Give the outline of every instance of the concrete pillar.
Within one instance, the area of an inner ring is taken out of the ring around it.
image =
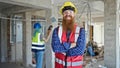
[[[104,0],[104,7],[105,5],[104,12],[105,16],[104,29],[104,42],[105,40],[104,45],[105,43],[104,48],[104,63],[106,67],[107,65],[107,68],[120,68],[119,65],[119,58],[120,60],[119,55],[119,36],[118,38],[119,34],[118,28],[119,29],[118,27],[119,23],[119,16],[118,12],[119,8],[119,4],[118,0]]]
[[[0,20],[0,63],[1,61],[1,18]],[[0,16],[1,16],[1,15],[0,14]]]
[[[46,65],[45,63],[46,67],[47,68],[53,68],[53,65],[52,58],[53,60],[52,55],[51,42],[51,37],[47,43],[46,42],[45,49],[46,47],[45,52],[45,61]],[[48,9],[46,11],[46,18],[47,22],[46,25],[48,26],[47,29],[51,23],[50,19],[51,17],[51,11],[52,10]],[[45,32],[47,33],[46,30]]]
[[[51,31],[51,35],[49,40],[46,44],[46,53],[45,51],[46,59],[46,68],[54,68],[54,64],[55,62],[54,61],[55,59],[53,51],[51,45],[52,33]],[[56,7],[53,3],[52,6],[51,14],[48,10],[47,12],[46,15],[47,13],[46,18],[51,20],[48,20],[49,23],[50,21],[53,26],[53,30],[56,26],[57,28],[58,22],[58,10],[57,5]],[[52,19],[55,19],[55,21],[52,21]],[[49,57],[48,58],[48,56],[49,56]]]
[[[32,37],[31,39],[32,33],[31,34],[32,30],[31,26],[32,28],[31,19],[31,12],[25,12],[24,16],[26,20],[27,21],[23,22],[23,62],[24,66],[28,67],[28,66],[32,64],[32,55],[31,48],[32,40],[31,42]]]
[[[52,56],[51,49],[50,45],[51,46],[49,42],[48,41],[45,45],[45,64],[46,68],[52,68],[52,61],[51,63],[52,60]],[[49,10],[46,10],[46,17],[45,17],[47,21],[46,24],[48,27],[51,23],[50,21],[51,11],[52,10],[47,9]],[[47,24],[48,24],[49,25],[47,25]],[[46,32],[46,31],[45,30],[45,32]],[[48,45],[48,43],[49,43],[49,44]]]
[[[6,27],[7,23],[6,20],[2,19],[1,20],[0,24],[1,22],[1,33],[0,31],[1,35],[1,42],[0,46],[2,47],[0,47],[1,53],[1,62],[7,62],[7,25]]]
[[[53,2],[52,7],[52,18],[53,16],[56,20],[57,21],[52,21],[53,29],[54,31],[54,28],[58,26],[58,15],[59,11],[57,5],[56,6]],[[52,68],[55,68],[55,56],[53,50],[52,51]],[[52,36],[52,34],[51,36],[50,39],[51,37],[50,42],[51,44]],[[53,33],[52,31],[51,35],[52,33]]]

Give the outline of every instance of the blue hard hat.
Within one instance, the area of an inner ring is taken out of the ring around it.
[[[34,24],[34,28],[36,29],[37,28],[41,28],[41,24],[37,22],[37,23]]]

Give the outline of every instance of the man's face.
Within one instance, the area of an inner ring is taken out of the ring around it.
[[[72,22],[74,19],[75,15],[74,11],[70,10],[67,10],[63,12],[63,17],[64,21],[69,22],[67,23],[72,23]]]
[[[63,22],[62,23],[63,27],[67,30],[72,30],[74,26],[74,19],[75,15],[74,11],[70,10],[67,10],[63,12]]]

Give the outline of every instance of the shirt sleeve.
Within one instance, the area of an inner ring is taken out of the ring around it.
[[[61,43],[59,38],[58,35],[58,28],[55,28],[52,35],[52,43],[51,41],[53,51],[56,52],[65,52],[69,50],[71,44],[68,42]]]
[[[72,56],[76,54],[83,55],[85,50],[86,44],[85,34],[85,30],[86,29],[82,28],[80,30],[79,36],[76,43],[76,47],[74,47],[70,49],[69,50],[69,55]]]

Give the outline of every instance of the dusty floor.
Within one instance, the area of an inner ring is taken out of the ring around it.
[[[15,63],[0,63],[0,68],[23,68],[23,67]]]
[[[106,67],[101,67],[104,66],[103,58],[99,58],[97,59],[92,57],[88,57],[87,57],[85,62],[84,60],[84,67],[82,68],[108,68]],[[0,68],[23,68],[21,65],[14,63],[0,63]],[[31,67],[29,68],[34,68],[32,67]]]
[[[84,68],[107,68],[105,67],[104,66],[104,59],[102,58],[97,58],[97,59],[93,57],[87,57],[84,62]]]

